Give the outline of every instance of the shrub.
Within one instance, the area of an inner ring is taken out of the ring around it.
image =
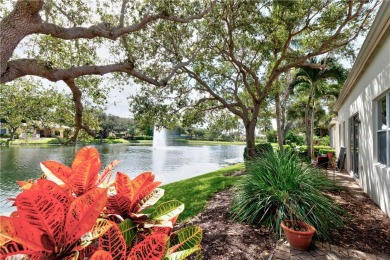
[[[330,142],[330,138],[329,136],[325,136],[321,137],[314,136],[314,144],[317,146],[329,146]]]
[[[287,144],[295,143],[296,145],[300,145],[304,144],[305,140],[305,138],[304,137],[294,133],[294,132],[289,131],[286,135],[285,140]]]
[[[281,232],[280,224],[283,220],[290,219],[291,211],[295,218],[306,222],[314,226],[317,230],[317,235],[322,238],[328,238],[332,229],[340,226],[342,223],[341,215],[342,211],[332,200],[323,193],[323,191],[336,188],[332,182],[324,175],[316,169],[309,165],[299,162],[298,157],[292,153],[283,153],[279,151],[275,152],[267,152],[262,156],[246,164],[246,170],[247,174],[239,182],[232,207],[232,215],[234,219],[251,224],[259,225],[263,224],[280,236]]]
[[[178,259],[184,259],[192,253],[200,251],[200,242],[202,238],[202,231],[199,227],[191,226],[173,232],[172,227],[178,216],[184,210],[184,204],[178,201],[171,201],[165,202],[156,207],[150,214],[145,214],[144,210],[156,203],[164,194],[164,190],[157,188],[160,182],[154,182],[154,175],[150,172],[143,173],[132,180],[125,174],[117,172],[114,184],[109,182],[113,169],[120,161],[114,161],[107,166],[102,173],[98,174],[101,166],[100,155],[94,147],[84,147],[77,154],[70,168],[55,161],[46,161],[41,163],[41,167],[45,174],[47,179],[39,179],[34,182],[18,182],[24,191],[18,195],[14,201],[17,209],[10,217],[0,215],[0,234],[2,238],[2,249],[0,253],[1,258],[22,259],[102,259],[106,260],[115,259]],[[48,179],[56,179],[61,185]]]
[[[266,138],[268,142],[272,143],[276,143],[277,141],[277,132],[275,130],[271,130],[266,133]]]
[[[319,150],[319,154],[325,154],[332,153],[334,156],[336,151],[332,148],[322,148],[320,149]]]
[[[333,149],[329,146],[313,146],[314,150],[314,155],[315,155],[324,154],[320,152],[322,151],[320,150],[331,150]]]
[[[135,136],[134,139],[137,140],[153,140],[153,136],[147,136],[143,135],[141,136]]]
[[[265,143],[260,143],[255,145],[255,158],[262,156],[265,152],[270,151],[274,150],[273,149],[271,144],[267,142],[263,142]],[[245,160],[246,160],[250,159],[248,155],[247,149],[245,146],[244,150],[244,154],[243,155]]]

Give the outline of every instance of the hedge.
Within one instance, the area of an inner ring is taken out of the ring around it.
[[[263,142],[255,145],[255,158],[258,157],[262,156],[265,152],[269,151],[273,151],[273,149],[271,143],[267,142]],[[248,156],[247,151],[247,147],[245,147],[244,150],[244,159],[246,160],[251,159]]]

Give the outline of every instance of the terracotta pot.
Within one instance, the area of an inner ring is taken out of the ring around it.
[[[296,231],[287,227],[283,221],[281,224],[281,226],[284,232],[284,234],[291,247],[298,250],[307,250],[311,242],[313,234],[316,232],[315,228],[308,224],[304,222],[299,222],[298,225],[309,231]]]

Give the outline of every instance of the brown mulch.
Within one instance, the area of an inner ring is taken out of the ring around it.
[[[218,193],[212,198],[204,212],[183,225],[199,225],[203,230],[202,251],[203,259],[217,260],[240,259],[267,259],[274,249],[276,245],[275,236],[264,228],[257,228],[253,226],[235,222],[229,218],[229,209],[231,204],[234,191],[232,188]],[[349,213],[345,217],[345,226],[342,228],[333,232],[333,238],[327,243],[350,249],[354,249],[372,254],[383,254],[390,255],[390,219],[366,196],[358,198],[354,197],[349,190],[334,191],[330,196]]]
[[[380,209],[365,193],[361,193],[356,197],[354,191],[344,189],[336,192],[332,192],[331,196],[343,209],[347,211],[348,215],[344,217],[344,227],[334,231],[330,243],[348,249],[354,249],[368,253],[380,255],[383,254],[390,256],[390,218],[385,215]]]

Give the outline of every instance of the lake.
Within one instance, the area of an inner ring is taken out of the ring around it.
[[[121,163],[115,168],[115,172],[119,171],[127,174],[132,178],[145,171],[151,171],[155,173],[157,180],[165,184],[185,179],[213,171],[228,165],[231,163],[242,162],[244,146],[240,145],[209,146],[181,145],[175,145],[157,149],[150,146],[133,146],[126,144],[113,144],[109,145],[98,145],[94,146],[99,150],[102,161],[102,170],[110,162],[114,160],[121,160]],[[21,180],[36,179],[42,174],[39,164],[41,161],[50,160],[54,160],[70,166],[76,153],[83,146],[22,146],[0,147],[1,158],[0,163],[0,186],[1,190],[0,199],[0,211],[1,215],[8,214],[12,211],[11,204],[7,199],[15,196],[20,190],[16,181]]]

